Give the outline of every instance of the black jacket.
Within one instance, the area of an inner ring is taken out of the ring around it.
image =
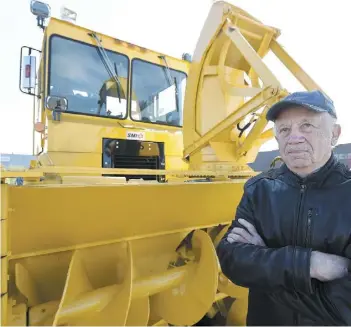
[[[303,179],[291,172],[285,165],[258,175],[246,182],[243,196],[239,204],[234,221],[218,246],[217,251],[223,273],[235,284],[249,288],[249,302],[247,320],[247,325],[351,325],[351,272],[347,277],[328,282],[322,282],[310,278],[310,257],[312,249],[351,258],[351,172],[332,155],[326,165],[316,172]],[[243,227],[237,222],[236,218],[242,218],[252,223],[268,247],[263,247],[250,244],[236,243],[230,244],[226,239],[227,235],[234,226]]]

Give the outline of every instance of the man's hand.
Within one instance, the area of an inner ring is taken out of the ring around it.
[[[231,232],[228,235],[227,239],[229,243],[237,242],[263,246],[265,246],[265,243],[257,232],[254,226],[250,223],[243,219],[238,219],[238,222],[245,227],[246,227],[246,229],[237,227],[233,228]]]
[[[348,274],[348,267],[350,263],[350,260],[344,257],[339,256],[331,254],[324,253],[317,251],[313,251],[311,255],[310,270],[310,276],[323,282],[325,281],[329,281],[344,277]]]

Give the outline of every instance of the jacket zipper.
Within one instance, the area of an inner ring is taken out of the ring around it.
[[[308,210],[307,221],[307,225],[305,239],[305,247],[307,247],[309,245],[310,241],[311,226],[312,220],[312,209],[310,209]]]
[[[294,241],[294,245],[295,247],[297,243],[298,229],[298,225],[300,217],[301,211],[301,207],[302,201],[306,187],[304,184],[302,184],[300,190],[300,199],[299,203],[298,210],[297,218],[295,227],[297,227],[293,230],[295,230],[295,233],[293,241]]]
[[[298,210],[297,218],[295,227],[295,233],[293,241],[295,247],[297,245],[298,231],[298,226],[300,218],[301,212],[302,201],[303,199],[306,187],[306,185],[302,184],[301,183],[300,192],[300,199],[299,203]],[[295,326],[299,325],[299,316],[298,312],[294,311],[293,316],[293,322]],[[295,261],[295,249],[293,259]],[[295,266],[295,262],[293,263]]]

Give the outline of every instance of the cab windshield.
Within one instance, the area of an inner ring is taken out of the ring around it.
[[[129,58],[125,55],[60,36],[54,35],[50,39],[49,80],[48,95],[66,98],[68,103],[67,112],[74,113],[123,119],[127,118],[128,98],[128,92],[130,94],[131,104],[130,118],[135,121],[176,126],[182,127],[183,123],[183,106],[185,90],[186,77],[185,73],[168,68],[167,61],[164,66],[158,65],[138,59],[133,59],[131,68],[132,76],[130,93],[128,89]],[[106,52],[108,63],[104,60]]]
[[[120,83],[117,88],[115,80],[109,73],[105,66],[100,53],[98,47],[93,46],[61,37],[56,35],[51,37],[50,45],[49,80],[49,86],[48,95],[57,96],[66,98],[68,102],[68,107],[67,112],[98,116],[107,116],[122,119],[126,118],[127,114],[127,102],[128,68],[129,62],[127,56],[107,50],[105,51],[113,67],[113,72],[117,77]]]
[[[163,124],[175,126],[183,126],[183,109],[186,80],[186,74],[182,72],[171,69],[166,66],[162,66],[154,64],[138,59],[133,59],[132,64],[132,74],[131,89],[132,93],[131,112],[131,117],[133,120],[158,124]]]

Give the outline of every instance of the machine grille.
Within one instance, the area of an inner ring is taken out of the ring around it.
[[[137,140],[112,139],[103,139],[102,167],[109,168],[132,170],[144,169],[147,170],[165,170],[165,155],[164,144],[161,142],[141,141]],[[134,176],[129,173],[114,174],[108,176],[125,177],[127,180],[134,179],[155,180],[161,182],[165,182],[165,175],[144,175],[136,171]]]
[[[116,155],[114,158],[114,167],[116,168],[141,169],[159,169],[159,160],[157,156],[136,156],[120,155]]]

